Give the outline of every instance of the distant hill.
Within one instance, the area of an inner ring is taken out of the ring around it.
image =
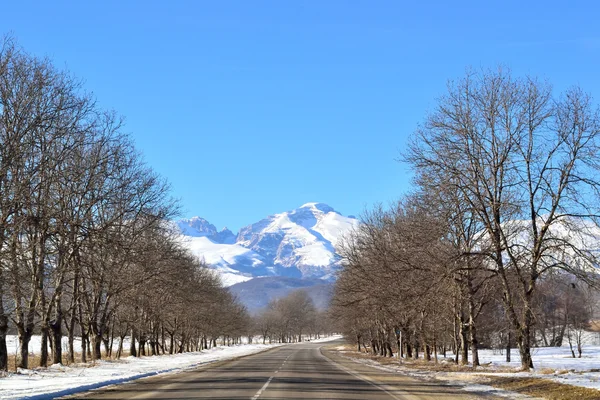
[[[332,296],[333,283],[317,279],[303,279],[287,277],[259,277],[230,286],[230,291],[239,297],[242,302],[249,310],[253,314],[267,306],[270,300],[284,297],[294,290],[300,289],[304,289],[312,299],[317,309],[323,310],[327,308]]]

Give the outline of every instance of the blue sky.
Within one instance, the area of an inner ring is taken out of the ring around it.
[[[184,216],[201,215],[219,227],[226,226],[236,230],[267,215],[288,210],[310,201],[326,202],[344,214],[356,214],[378,202],[389,203],[411,188],[408,168],[396,161],[408,138],[445,89],[446,80],[463,76],[466,67],[494,67],[500,63],[510,67],[516,75],[531,74],[547,78],[558,92],[575,83],[600,98],[600,6],[593,1],[413,2],[389,1],[314,1],[184,1],[11,2],[1,5],[0,33],[12,33],[24,48],[35,55],[47,56],[85,81],[86,88],[94,92],[103,107],[114,109],[126,117],[127,127],[148,163],[171,182],[174,196],[181,199]]]

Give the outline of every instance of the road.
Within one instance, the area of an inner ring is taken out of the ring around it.
[[[228,361],[211,364],[200,369],[148,378],[72,396],[66,398],[105,399],[241,399],[249,400],[270,399],[364,399],[380,400],[479,399],[484,398],[484,394],[470,395],[456,387],[423,381],[383,371],[322,351],[322,347],[332,344],[304,343],[279,347],[265,352]]]

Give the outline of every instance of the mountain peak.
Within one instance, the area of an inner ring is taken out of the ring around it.
[[[182,233],[188,236],[196,237],[205,236],[209,236],[213,235],[217,233],[216,227],[203,218],[196,216],[191,218],[179,220],[177,223]]]
[[[324,203],[312,202],[308,202],[310,203],[306,203],[299,207],[301,209],[306,209],[317,210],[325,213],[332,212],[336,212],[333,208],[328,205]]]
[[[225,226],[222,230],[209,237],[211,239],[218,243],[225,244],[231,244],[235,243],[236,237],[236,235],[230,230],[226,227]]]

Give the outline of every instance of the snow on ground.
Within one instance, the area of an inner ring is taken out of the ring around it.
[[[19,373],[0,378],[0,399],[50,399],[55,397],[62,396],[163,373],[172,373],[194,368],[207,363],[234,358],[259,352],[280,345],[276,344],[269,345],[253,344],[227,347],[221,346],[199,352],[171,355],[142,357],[138,358],[129,357],[116,361],[97,361],[92,367],[88,364],[77,364],[70,366],[54,365],[46,369],[39,368],[34,370],[20,370]]]
[[[311,341],[312,343],[316,343],[327,342],[335,340],[342,339],[342,336],[340,335],[331,335],[331,336],[319,338],[320,339],[312,339]]]
[[[587,345],[583,347],[582,358],[573,358],[568,345],[560,347],[532,348],[532,355],[535,368],[530,372],[495,373],[494,376],[530,376],[548,379],[558,382],[600,390],[600,345]],[[479,352],[481,364],[492,363],[484,370],[501,371],[507,367],[517,370],[520,368],[520,357],[517,349],[512,349],[511,354],[511,363],[506,363],[505,354],[488,350],[483,350]]]

